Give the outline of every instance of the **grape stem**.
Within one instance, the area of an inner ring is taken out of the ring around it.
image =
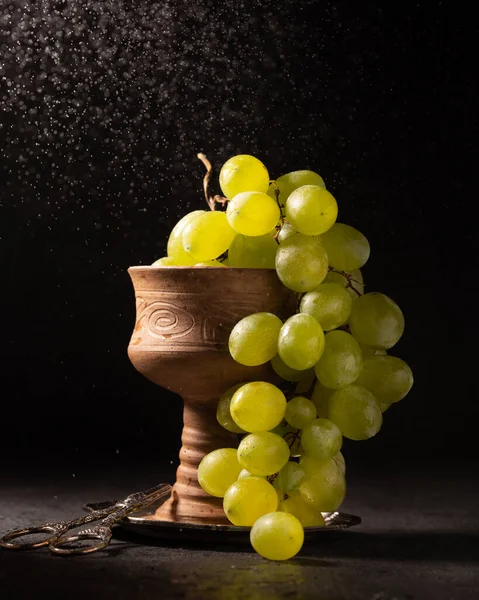
[[[283,438],[287,443],[290,449],[291,450],[295,442],[299,441],[300,437],[301,437],[300,430],[301,429],[296,429],[295,431],[291,432],[287,432],[283,437]]]
[[[211,163],[203,153],[198,153],[197,158],[201,160],[205,167],[207,171],[204,177],[203,182],[203,187],[205,198],[210,210],[215,211],[216,209],[216,204],[218,203],[224,206],[228,200],[226,197],[216,194],[218,195],[210,196],[208,189],[213,170]]]
[[[278,472],[271,475],[267,476],[267,481],[271,484],[273,484],[274,480],[279,476],[279,472]]]
[[[346,278],[347,282],[345,287],[351,289],[359,296],[363,295],[362,294],[359,290],[355,288],[352,282],[357,283],[355,284],[360,284],[361,282],[353,278],[350,274],[345,272],[341,270],[337,270],[331,267],[329,267],[329,271],[331,272],[340,274]]]
[[[279,244],[278,237],[282,227],[283,227],[285,220],[285,216],[283,212],[283,210],[284,206],[281,204],[279,200],[280,190],[275,180],[270,180],[270,184],[273,185],[276,201],[280,211],[280,220],[281,224],[278,228],[277,226],[277,231],[274,237],[275,241]]]

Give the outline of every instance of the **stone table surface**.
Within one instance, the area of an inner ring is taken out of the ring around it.
[[[1,600],[40,597],[78,599],[82,598],[123,599],[236,599],[255,600],[261,598],[335,600],[409,600],[414,599],[455,600],[477,600],[479,595],[479,486],[477,474],[466,468],[460,470],[449,468],[441,471],[419,470],[415,473],[357,473],[349,477],[348,496],[341,510],[362,516],[362,524],[346,531],[331,532],[305,545],[296,558],[283,562],[268,562],[246,547],[191,543],[186,538],[169,542],[138,537],[118,528],[109,549],[92,555],[68,558],[53,556],[45,549],[25,552],[0,551],[0,596]],[[86,466],[76,474],[61,468],[52,469],[47,479],[38,473],[5,473],[0,484],[0,536],[12,529],[47,521],[68,519],[81,514],[84,503],[119,498],[157,483],[165,478],[154,467],[138,469],[130,465],[117,470],[93,471]]]

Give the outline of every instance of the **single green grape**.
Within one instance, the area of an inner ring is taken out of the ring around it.
[[[284,418],[291,426],[298,429],[302,429],[317,417],[316,407],[310,400],[303,396],[296,396],[287,402]]]
[[[210,495],[217,497],[223,497],[230,486],[237,480],[238,476],[242,469],[238,461],[236,448],[221,448],[213,451],[206,455],[201,461],[198,467],[198,481],[203,490]]]
[[[229,350],[232,357],[238,362],[247,366],[255,366],[263,364],[272,359],[276,354],[278,350],[278,344],[279,334],[283,324],[281,320],[274,314],[266,312],[260,312],[246,316],[237,323],[232,330],[229,337]]]
[[[377,434],[382,425],[382,413],[378,402],[372,394],[366,389],[358,385],[353,384],[334,393],[329,400],[329,417],[340,429],[344,437],[354,440],[363,440],[368,439]]]
[[[194,222],[200,214],[206,213],[206,211],[198,210],[187,214],[179,220],[173,228],[169,236],[167,243],[167,253],[168,257],[173,258],[177,261],[177,266],[192,266],[198,261],[184,249],[182,240],[183,232],[186,227],[190,222]]]
[[[283,379],[290,382],[294,382],[309,381],[314,375],[313,369],[299,370],[293,369],[286,365],[279,355],[280,354],[276,354],[271,360],[271,365],[274,371]]]
[[[241,466],[250,472],[255,475],[264,475],[268,476],[278,472],[290,458],[290,451],[288,445],[282,437],[268,431],[262,431],[249,434],[243,438],[238,447],[238,459]]]
[[[230,408],[231,416],[236,424],[246,431],[251,432],[269,431],[278,425],[282,420],[284,416],[286,407],[286,399],[282,391],[271,383],[260,381],[243,384],[235,393],[231,399]]]
[[[346,473],[346,465],[344,457],[341,451],[338,451],[333,457],[333,459],[337,464],[341,470],[344,476]]]
[[[325,337],[322,329],[318,322],[312,317],[306,314],[296,314],[289,318],[282,327],[279,334],[278,345],[278,353],[286,365],[293,369],[300,370],[308,369],[314,366],[318,361],[323,353],[325,342]]]
[[[288,461],[279,472],[273,482],[273,486],[279,493],[281,497],[298,489],[305,475],[303,470],[296,462]]]
[[[335,329],[348,321],[352,307],[352,298],[346,289],[335,283],[322,283],[314,290],[305,294],[302,299],[300,305],[300,312],[313,316],[320,324],[324,331]]]
[[[268,190],[270,178],[267,170],[264,164],[256,158],[250,155],[236,155],[225,162],[222,167],[219,174],[219,182],[222,192],[227,198],[231,199],[239,193],[251,191],[255,191],[264,193]]]
[[[299,520],[303,527],[321,527],[325,525],[324,517],[320,511],[316,510],[306,503],[299,492],[295,492],[287,497],[288,498],[280,502],[278,507],[278,511],[286,512],[295,516]]]
[[[221,262],[215,259],[210,260],[196,263],[195,263],[194,267],[219,267],[226,268],[226,265],[225,265]]]
[[[228,203],[226,214],[229,224],[236,232],[246,236],[261,236],[269,233],[276,225],[280,217],[280,210],[278,206],[267,194],[259,192],[248,191],[237,194]]]
[[[170,266],[180,266],[177,258],[173,257],[165,256],[167,257],[162,257],[153,262],[151,266],[155,267]]]
[[[299,489],[302,499],[310,506],[317,511],[324,512],[331,512],[337,510],[343,502],[346,492],[346,483],[344,475],[337,463],[332,459],[325,462],[316,459],[307,455],[300,461],[300,465],[305,473],[305,477]]]
[[[370,253],[370,246],[366,237],[360,232],[351,226],[341,223],[336,223],[327,231],[319,237],[328,257],[329,265],[335,269],[348,271],[362,267],[368,260]]]
[[[301,444],[306,454],[315,458],[323,462],[333,458],[341,449],[343,438],[340,430],[334,423],[327,419],[319,418],[312,421],[303,428],[301,436]]]
[[[244,383],[239,383],[229,388],[223,393],[218,402],[216,416],[220,425],[227,430],[234,433],[246,433],[245,430],[238,426],[233,419],[231,415],[230,406],[231,400],[234,394]]]
[[[305,235],[312,236],[323,234],[332,227],[336,220],[338,213],[338,206],[336,201],[332,194],[323,187],[315,185],[305,185],[298,188],[289,195],[285,205],[285,211],[286,217],[296,231]]]
[[[381,293],[371,292],[356,299],[353,303],[349,323],[352,334],[361,346],[387,350],[396,344],[403,334],[405,325],[404,315],[398,305],[389,297]]]
[[[276,511],[278,504],[278,497],[276,492],[272,485],[264,478],[251,476],[243,478],[233,483],[227,490],[224,496],[223,507],[226,515],[230,522],[237,526],[242,526],[251,527],[259,517],[265,514]]]
[[[318,238],[297,233],[281,242],[276,255],[276,270],[279,278],[286,287],[297,292],[307,292],[316,288],[324,279],[328,271],[328,258],[326,252]]]
[[[344,331],[338,330],[328,332],[325,336],[325,344],[323,353],[318,363],[314,367],[316,375],[320,383],[326,387],[334,389],[339,389],[347,386],[354,382],[358,377],[361,370],[363,361],[361,348],[352,335]]]
[[[271,512],[260,517],[254,524],[250,532],[250,540],[253,547],[258,554],[270,560],[286,560],[291,558],[297,554],[301,549],[304,541],[304,532],[303,527],[300,522],[294,515],[284,512]]]
[[[307,185],[312,185],[326,188],[323,178],[318,174],[310,170],[299,170],[287,173],[279,177],[274,181],[279,190],[279,202],[284,205],[292,192],[301,187]],[[271,182],[267,193],[274,199],[276,199],[275,190],[275,185]]]
[[[412,372],[409,366],[401,359],[393,356],[372,356],[363,361],[363,368],[356,382],[357,384],[369,390],[380,403],[389,405],[399,401],[405,397],[412,387],[414,381]]]
[[[279,243],[283,243],[286,239],[297,233],[293,226],[290,223],[286,222],[281,226],[281,228],[277,238]]]
[[[312,391],[311,400],[316,408],[318,418],[329,418],[329,400],[335,390],[325,387],[317,380]]]
[[[238,234],[233,241],[228,251],[229,264],[233,267],[242,268],[262,268],[275,269],[275,261],[278,245],[270,233],[260,236],[251,237]]]
[[[364,282],[362,273],[360,269],[355,269],[348,271],[338,271],[331,268],[326,276],[323,283],[335,283],[346,289],[352,300],[353,300],[364,293]]]
[[[182,238],[184,250],[194,258],[194,263],[206,261],[217,258],[227,250],[235,237],[236,233],[230,226],[225,213],[220,211],[209,211],[202,213],[191,219],[183,229]]]

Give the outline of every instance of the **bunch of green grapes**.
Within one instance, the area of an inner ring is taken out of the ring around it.
[[[375,436],[382,427],[384,411],[407,395],[413,384],[413,374],[406,362],[388,353],[404,332],[404,314],[393,300],[380,292],[365,293],[361,268],[369,260],[370,248],[367,238],[354,227],[337,221],[338,205],[319,174],[308,170],[294,171],[271,181],[266,167],[255,157],[240,154],[225,162],[218,177],[226,210],[193,211],[177,222],[168,240],[167,255],[153,265],[217,267],[274,268],[281,283],[298,294],[298,310],[284,321],[274,314],[263,312],[249,315],[237,322],[229,337],[229,351],[234,360],[249,367],[269,363],[279,379],[278,385],[258,380],[237,385],[226,391],[218,402],[217,419],[224,428],[241,436],[238,448],[221,448],[205,456],[198,469],[198,482],[207,493],[223,499],[225,514],[234,525],[251,527],[251,544],[264,557],[280,561],[294,556],[304,543],[304,527],[324,526],[324,513],[338,510],[346,494],[345,461],[341,451],[344,439],[365,440]]]

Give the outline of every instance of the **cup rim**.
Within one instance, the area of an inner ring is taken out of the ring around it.
[[[132,270],[137,271],[141,270],[156,271],[181,270],[189,270],[193,271],[204,270],[213,270],[221,272],[233,271],[237,272],[241,271],[248,272],[252,271],[257,272],[263,271],[276,273],[276,270],[272,268],[246,267],[221,267],[205,265],[195,266],[171,265],[156,266],[148,265],[135,265],[128,267],[128,271]]]

